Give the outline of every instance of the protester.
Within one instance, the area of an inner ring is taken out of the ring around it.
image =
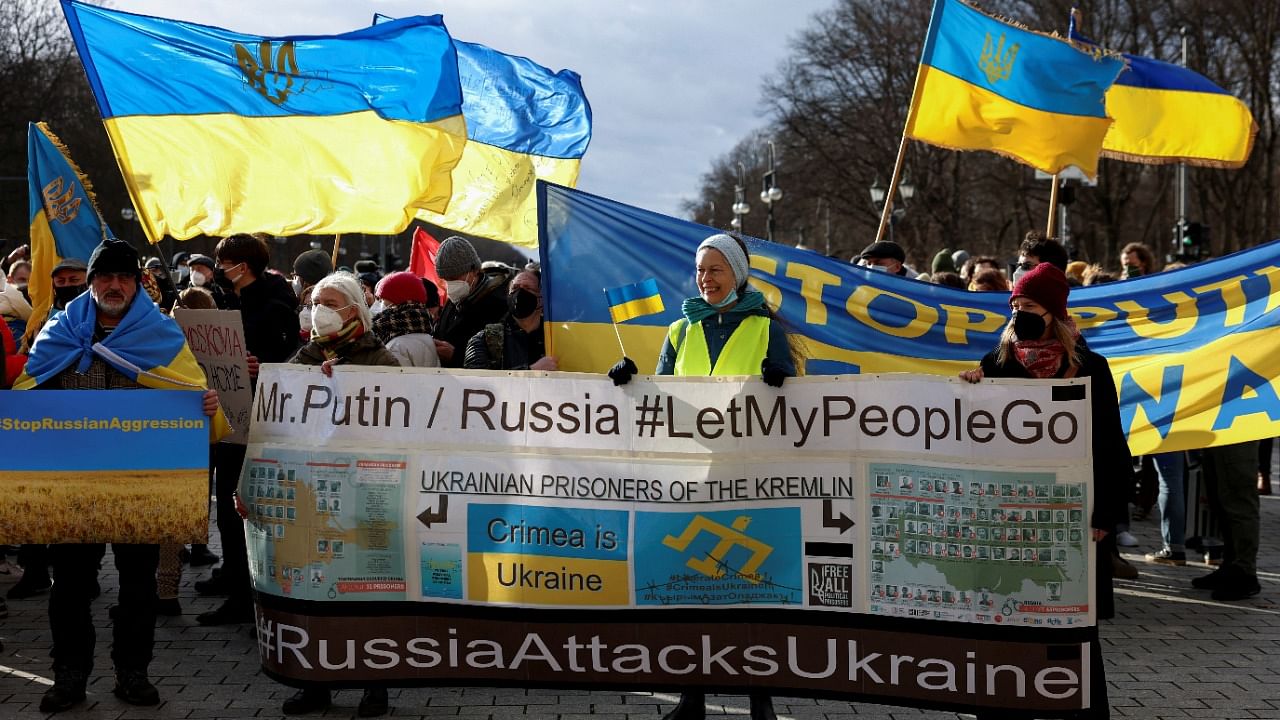
[[[507,297],[508,313],[502,323],[490,324],[470,339],[467,346],[464,367],[471,369],[512,370],[536,370],[553,371],[557,369],[556,358],[545,355],[545,344],[543,332],[543,315],[540,271],[535,270],[522,270],[512,280]]]
[[[746,375],[761,373],[763,381],[772,387],[781,387],[786,378],[796,376],[795,360],[784,327],[774,319],[762,293],[749,286],[749,261],[746,246],[740,239],[723,233],[707,237],[699,246],[695,255],[695,274],[699,295],[685,300],[682,307],[684,317],[670,325],[657,365],[656,374],[681,376]],[[662,720],[702,720],[705,715],[705,693],[699,689],[682,693],[678,704]],[[771,698],[767,693],[751,693],[749,697],[751,720],[776,720]],[[638,370],[631,358],[624,357],[607,372],[615,385],[627,384]],[[737,350],[733,355],[724,352],[731,344]]]
[[[467,342],[487,325],[500,322],[507,312],[506,299],[509,284],[514,273],[511,268],[501,266],[484,269],[478,254],[469,241],[453,235],[441,243],[436,258],[437,273],[446,284],[446,302],[438,318],[434,335],[441,364],[446,367],[461,367],[464,361]]]
[[[347,272],[336,272],[320,280],[313,289],[314,309],[312,339],[288,362],[296,364],[319,366],[326,375],[331,375],[334,364],[357,365],[398,366],[398,361],[371,330],[370,312],[364,298],[364,292],[357,277]],[[309,686],[298,691],[283,703],[282,710],[287,716],[324,711],[331,703],[331,692],[324,686]],[[359,717],[374,717],[388,712],[388,697],[386,687],[365,687],[357,712]]]
[[[134,356],[177,358],[183,362],[181,371],[171,362],[174,374],[202,388],[204,379],[177,325],[165,319],[156,306],[138,293],[142,277],[136,252],[125,242],[109,238],[95,249],[88,264],[89,293],[70,302],[65,311],[49,321],[36,338],[25,373],[14,386],[20,389],[104,390],[149,387],[188,387],[139,373],[135,363],[127,363]],[[39,705],[41,712],[60,712],[83,702],[94,656],[95,632],[89,607],[104,544],[59,544],[49,547],[56,583],[50,598],[49,615],[53,639],[54,683],[44,694]],[[112,658],[117,678],[113,693],[131,705],[156,705],[160,696],[147,677],[154,642],[156,577],[159,549],[157,545],[112,544],[112,550],[120,578],[119,611],[113,626]],[[221,420],[215,391],[204,392],[204,413]],[[111,352],[94,350],[95,345]]]
[[[1185,506],[1184,482],[1186,470],[1185,452],[1177,451],[1149,456],[1154,463],[1159,487],[1157,500],[1160,516],[1162,547],[1158,552],[1145,554],[1146,561],[1154,563],[1181,566],[1186,564],[1185,543]]]
[[[954,271],[961,275],[967,285],[969,278],[964,276],[964,269],[968,266],[968,262],[971,256],[967,251],[960,249],[952,252],[952,264]]]
[[[1080,286],[1084,284],[1084,274],[1089,265],[1083,261],[1071,261],[1067,266],[1065,271],[1069,284],[1073,286]]]
[[[334,269],[331,256],[320,249],[312,249],[299,254],[293,262],[293,277],[291,281],[291,286],[297,298],[301,300],[306,292],[323,278],[332,273]]]
[[[238,309],[238,303],[228,298],[226,292],[215,280],[217,268],[216,264],[212,258],[202,254],[194,254],[189,257],[188,262],[190,287],[200,289],[209,293],[213,299],[217,309]]]
[[[7,278],[8,282],[16,286],[21,290],[25,288],[29,281],[32,266],[29,260],[25,259],[14,261],[9,267]]]
[[[169,311],[176,301],[177,295],[176,286],[163,263],[157,256],[148,259],[145,269],[155,287],[160,292],[160,298],[156,301],[162,310]]]
[[[6,324],[15,338],[19,338],[23,336],[32,311],[31,305],[18,286],[12,281],[0,275],[0,320]]]
[[[215,279],[221,278],[225,287],[231,288],[241,314],[251,388],[255,385],[259,363],[285,362],[298,346],[298,317],[296,313],[296,298],[283,277],[267,272],[269,251],[264,239],[246,234],[236,234],[223,239],[215,247]],[[242,521],[235,509],[234,498],[246,450],[243,444],[219,443],[214,448],[215,492],[217,499],[217,524],[222,543],[223,559],[221,572],[214,578],[196,583],[196,591],[205,595],[227,595],[227,600],[216,609],[196,616],[199,624],[208,625],[248,622],[253,619],[252,593]]]
[[[432,334],[433,320],[427,305],[427,292],[421,278],[409,272],[396,272],[383,277],[375,287],[376,299],[384,305],[383,311],[372,318],[371,330],[404,367],[438,367],[440,363]]]
[[[1008,282],[1003,272],[999,269],[985,268],[978,271],[975,275],[968,288],[970,291],[985,292],[993,291],[1008,292],[1009,288]]]
[[[1157,269],[1155,255],[1147,245],[1137,242],[1131,242],[1124,246],[1121,251],[1122,275],[1125,280],[1155,273]]]
[[[191,253],[181,251],[174,254],[171,259],[173,264],[172,274],[175,276],[175,286],[179,292],[190,286],[189,281],[189,260]]]
[[[952,287],[961,290],[968,290],[960,276],[954,272],[946,271],[944,272],[936,272],[930,275],[930,282],[937,285],[942,285]]]
[[[957,269],[953,257],[952,251],[948,248],[944,248],[935,255],[931,263],[930,275],[941,273],[956,273]]]
[[[901,246],[892,241],[878,241],[870,244],[859,254],[858,259],[860,265],[876,270],[884,271],[889,274],[918,280],[920,274],[915,272],[905,265],[906,257],[905,252]]]
[[[1229,445],[1208,447],[1202,450],[1203,476],[1211,507],[1219,521],[1224,543],[1222,565],[1211,573],[1194,579],[1191,584],[1196,588],[1212,590],[1211,598],[1218,601],[1237,601],[1257,595],[1260,591],[1256,568],[1260,537],[1260,503],[1255,484],[1258,455],[1258,440]]]
[[[209,290],[203,287],[189,287],[179,293],[179,297],[175,307],[185,309],[197,310],[202,309],[217,309],[216,303],[212,294]]]
[[[1015,283],[1023,275],[1033,269],[1042,262],[1047,262],[1053,265],[1065,273],[1067,266],[1070,261],[1066,249],[1058,242],[1051,238],[1046,238],[1040,233],[1036,231],[1030,231],[1025,234],[1024,240],[1019,248],[1019,256],[1012,277]]]
[[[959,377],[974,384],[985,378],[1089,378],[1093,429],[1092,444],[1094,508],[1091,521],[1099,559],[1114,554],[1113,528],[1127,516],[1127,505],[1120,488],[1131,484],[1132,461],[1121,422],[1115,385],[1107,360],[1085,346],[1067,315],[1068,284],[1061,268],[1044,261],[1021,276],[1013,287],[1009,304],[1013,313],[997,347],[986,355],[977,369],[962,372]],[[1091,717],[1110,717],[1100,642],[1090,642],[1092,656],[1090,661]],[[1105,620],[1115,616],[1110,562],[1098,561],[1095,566],[1097,617]]]
[[[1118,281],[1120,278],[1117,274],[1104,270],[1100,265],[1092,264],[1085,270],[1083,284],[1085,286],[1091,286]]]

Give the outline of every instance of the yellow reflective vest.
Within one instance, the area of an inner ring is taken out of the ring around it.
[[[682,318],[671,324],[668,330],[668,340],[676,351],[676,357],[673,375],[678,376],[730,376],[759,374],[768,350],[770,318],[760,315],[753,315],[744,319],[731,335],[712,368],[706,339],[701,322],[690,324],[687,319]]]

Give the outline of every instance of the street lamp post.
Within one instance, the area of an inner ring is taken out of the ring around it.
[[[734,229],[739,232],[743,232],[743,225],[742,216],[750,212],[750,206],[745,201],[745,168],[742,162],[737,162],[738,174],[738,181],[735,187],[735,199],[732,209],[734,217],[731,224]]]
[[[768,141],[769,153],[769,168],[762,180],[762,190],[760,195],[761,201],[767,205],[767,220],[766,231],[767,239],[772,242],[774,238],[774,204],[782,198],[782,191],[776,186],[776,157],[774,141]]]
[[[894,243],[894,225],[905,216],[907,203],[914,195],[914,186],[904,179],[899,185],[897,189],[903,200],[902,206],[894,208],[889,217],[889,240]],[[880,180],[877,176],[869,190],[873,205],[877,213],[882,212],[886,201],[887,189],[880,184]]]

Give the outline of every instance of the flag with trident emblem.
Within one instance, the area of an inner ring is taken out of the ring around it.
[[[987,15],[958,0],[935,0],[906,126],[906,137],[935,145],[960,150],[986,150],[999,153],[1051,174],[1073,164],[1090,176],[1096,175],[1098,157],[1112,120],[1105,115],[1104,96],[1125,65],[1112,54],[1083,52],[1064,40],[1027,30]]]

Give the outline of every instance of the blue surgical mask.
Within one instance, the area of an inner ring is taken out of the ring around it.
[[[736,302],[738,299],[738,294],[736,288],[729,292],[724,299],[718,303],[707,303],[717,309],[721,309]]]
[[[887,272],[888,269],[887,266],[876,264],[871,264],[866,267],[874,271]]]

